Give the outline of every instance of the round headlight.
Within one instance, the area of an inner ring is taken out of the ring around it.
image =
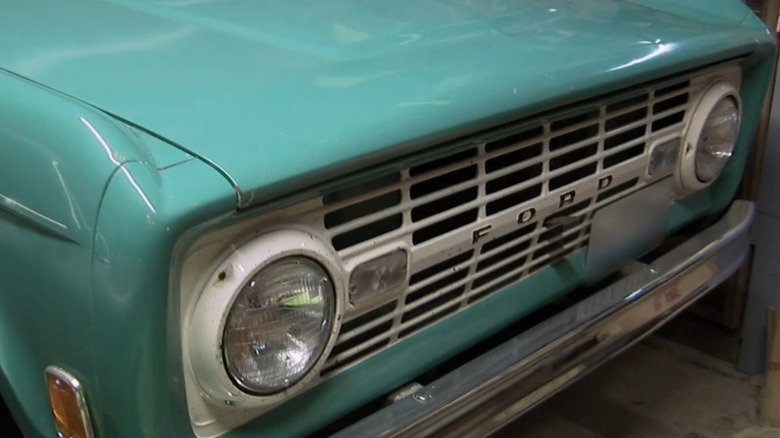
[[[229,406],[247,409],[270,407],[298,393],[318,381],[319,373],[336,341],[340,326],[347,286],[345,274],[334,249],[317,235],[301,230],[275,230],[254,237],[242,245],[225,248],[225,254],[200,281],[202,286],[186,323],[188,328],[183,335],[187,351],[184,360],[185,370],[190,370],[202,399],[217,406]],[[214,253],[205,252],[203,261],[213,259]]]
[[[237,386],[251,393],[266,395],[281,391],[294,384],[307,374],[324,350],[330,335],[335,316],[335,293],[333,284],[324,268],[313,260],[303,257],[287,257],[265,266],[247,281],[233,303],[225,324],[223,347],[226,368]]]
[[[719,175],[732,155],[739,131],[740,121],[739,108],[736,101],[733,97],[729,96],[720,99],[709,114],[705,122],[696,147],[696,175],[701,182],[709,182]]]
[[[712,85],[700,98],[690,120],[684,144],[684,148],[680,165],[679,181],[683,189],[688,192],[702,189],[707,186],[719,176],[732,156],[739,132],[741,120],[741,105],[738,93],[734,86],[730,83],[722,80]]]

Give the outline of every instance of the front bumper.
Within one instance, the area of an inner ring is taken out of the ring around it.
[[[754,214],[753,203],[736,200],[725,215],[716,223],[650,263],[644,264],[630,274],[564,311],[445,375],[429,385],[338,432],[338,436],[387,436],[444,434],[455,436],[481,436],[492,432],[570,384],[650,333],[728,277],[739,268],[749,252],[748,230]]]

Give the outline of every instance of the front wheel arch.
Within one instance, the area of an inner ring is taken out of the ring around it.
[[[11,414],[10,410],[4,400],[0,396],[0,435],[8,437],[20,437],[22,436],[21,432],[12,415]]]

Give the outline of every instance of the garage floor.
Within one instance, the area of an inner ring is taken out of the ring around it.
[[[652,337],[631,349],[510,425],[495,436],[504,437],[559,438],[563,437],[596,438],[780,438],[780,429],[761,428],[759,419],[760,377],[751,378],[736,372],[730,363],[713,357],[660,337]]]

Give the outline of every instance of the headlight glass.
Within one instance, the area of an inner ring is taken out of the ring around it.
[[[223,347],[227,370],[239,387],[249,392],[265,395],[281,391],[303,378],[321,355],[327,343],[333,324],[335,309],[335,291],[331,280],[324,268],[314,261],[304,257],[290,257],[274,262],[258,271],[245,285],[238,295],[228,315],[225,327]]]
[[[740,115],[737,103],[733,97],[728,96],[721,99],[713,108],[706,120],[700,135],[696,150],[695,164],[696,168],[696,175],[699,180],[706,183],[717,177],[722,171],[732,154],[739,130],[740,120]]]

